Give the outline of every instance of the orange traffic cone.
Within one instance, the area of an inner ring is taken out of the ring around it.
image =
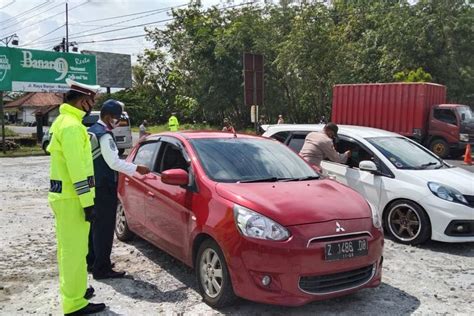
[[[465,153],[464,158],[464,164],[468,165],[472,165],[473,164],[472,162],[471,149],[471,145],[469,144],[467,144]]]

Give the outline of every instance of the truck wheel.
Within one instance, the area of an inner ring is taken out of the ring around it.
[[[429,218],[425,211],[420,206],[409,200],[399,200],[391,203],[384,213],[384,224],[386,229],[394,238],[398,242],[403,244],[414,245],[421,244],[430,238],[431,234],[431,226]]]
[[[442,139],[434,139],[430,144],[430,150],[434,153],[440,157],[444,159],[445,158],[449,155],[449,147],[447,142]]]

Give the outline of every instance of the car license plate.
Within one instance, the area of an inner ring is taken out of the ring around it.
[[[123,136],[117,136],[116,139],[117,142],[124,142],[125,141],[125,137]]]
[[[336,260],[347,259],[360,256],[364,256],[368,254],[368,243],[367,239],[358,239],[354,240],[339,242],[330,243],[325,245],[325,260],[331,261],[332,260]]]

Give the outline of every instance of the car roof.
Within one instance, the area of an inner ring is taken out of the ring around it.
[[[232,138],[237,137],[235,138],[252,139],[264,139],[263,137],[255,136],[256,135],[243,134],[237,133],[235,137],[234,134],[228,132],[214,131],[208,130],[204,131],[200,131],[188,130],[190,131],[168,132],[164,132],[150,135],[145,139],[150,140],[163,136],[180,136],[186,139],[191,139],[220,138]]]
[[[380,129],[369,127],[358,126],[352,125],[338,125],[339,132],[349,136],[352,135],[356,135],[363,138],[378,137],[400,137],[400,135],[395,133]],[[272,135],[278,132],[283,131],[322,131],[324,127],[324,124],[279,124],[277,125],[271,125],[267,127],[266,133],[271,132]]]

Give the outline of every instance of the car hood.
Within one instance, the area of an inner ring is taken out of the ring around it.
[[[434,182],[445,185],[449,186],[459,191],[465,195],[474,195],[474,173],[465,170],[461,168],[456,167],[454,168],[437,169],[421,170],[407,170],[407,173],[412,175],[424,181],[429,182]]]
[[[287,226],[337,220],[363,218],[371,217],[371,210],[363,197],[353,190],[332,180],[312,180],[314,181],[290,182],[258,183],[220,183],[216,185],[216,191],[222,197],[230,201],[253,210],[276,221],[282,225]]]

